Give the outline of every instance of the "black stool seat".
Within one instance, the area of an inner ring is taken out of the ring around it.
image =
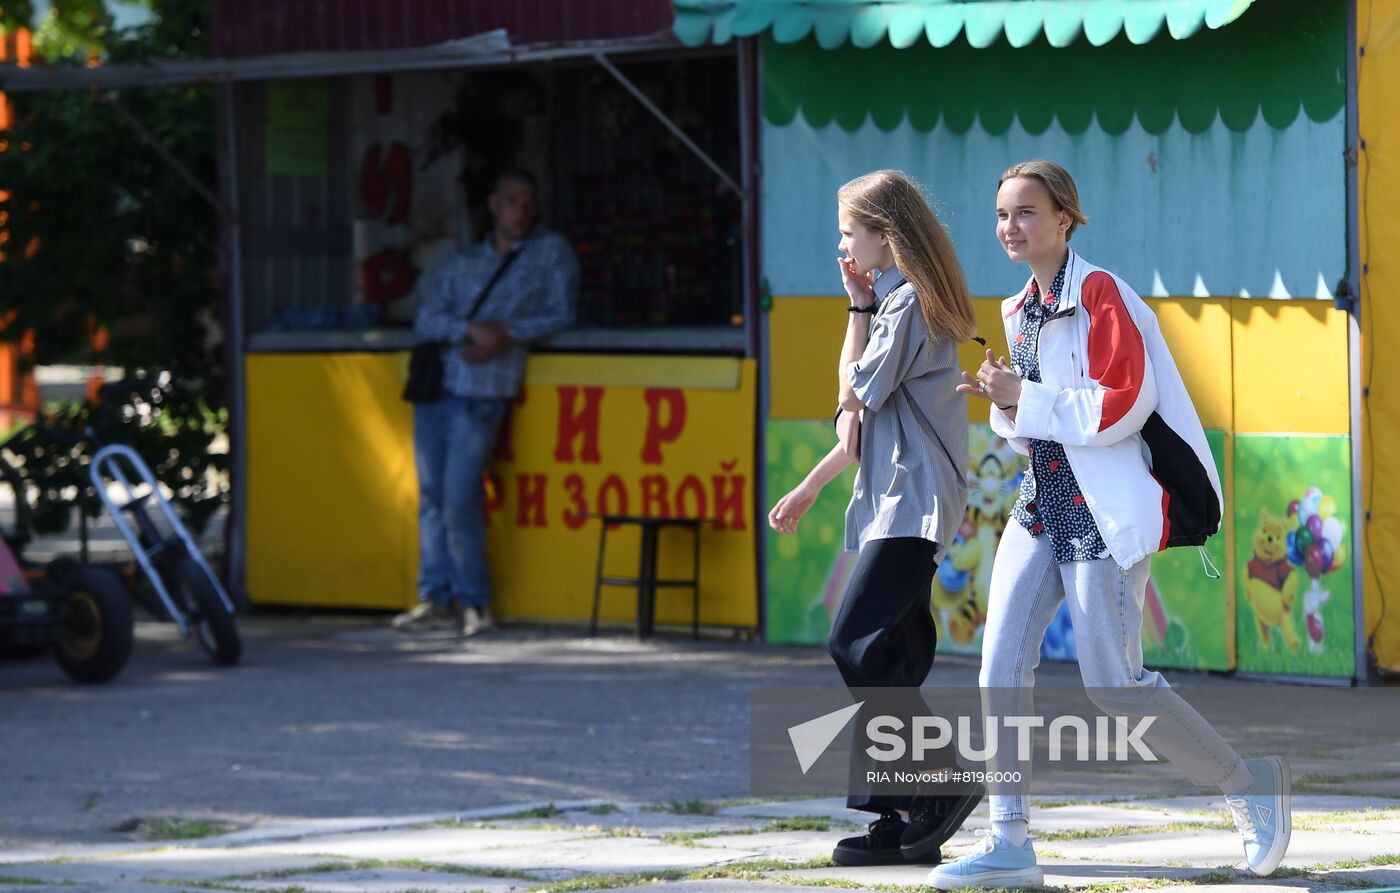
[[[602,586],[634,587],[637,592],[637,638],[645,638],[653,632],[656,592],[660,588],[688,588],[692,590],[692,637],[698,639],[699,584],[700,570],[700,529],[704,520],[693,518],[671,518],[605,514],[589,516],[600,519],[600,536],[590,634],[596,635]],[[604,576],[603,571],[608,528],[615,525],[639,525],[641,537],[638,575],[634,577]],[[693,533],[693,574],[691,578],[659,579],[657,573],[659,531],[666,527],[686,529]]]

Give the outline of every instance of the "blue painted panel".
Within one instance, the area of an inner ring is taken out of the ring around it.
[[[1116,271],[1144,296],[1328,297],[1345,270],[1344,115],[1320,123],[1300,114],[1287,128],[1274,129],[1261,118],[1241,133],[1218,122],[1199,134],[1175,126],[1156,136],[1135,123],[1117,136],[1092,127],[1073,135],[1056,124],[1035,135],[1014,124],[998,135],[975,127],[959,134],[941,126],[922,133],[905,121],[887,132],[867,123],[851,133],[834,124],[814,129],[800,116],[783,126],[764,124],[764,271],[775,295],[839,294],[835,192],[844,181],[875,168],[900,168],[921,182],[953,235],[974,295],[993,296],[1017,291],[1026,278],[1025,268],[1009,261],[995,239],[994,189],[1000,172],[1015,162],[1043,156],[1064,164],[1075,177],[1091,224],[1078,230],[1072,244],[1089,261]]]

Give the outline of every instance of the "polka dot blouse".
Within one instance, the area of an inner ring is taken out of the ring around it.
[[[1055,560],[1061,562],[1099,559],[1108,556],[1108,550],[1090,512],[1062,445],[1057,442],[1033,439],[1030,446],[1031,473],[1023,476],[1019,498],[1013,509],[1013,517],[1034,536],[1049,535]],[[1037,350],[1040,328],[1057,311],[1067,268],[1062,265],[1043,300],[1033,279],[1024,304],[1022,326],[1010,347],[1012,361],[1026,381],[1041,382]]]

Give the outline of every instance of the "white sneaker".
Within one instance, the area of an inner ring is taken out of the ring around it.
[[[993,830],[979,832],[984,836],[980,847],[953,862],[940,865],[932,869],[928,876],[928,883],[938,890],[957,890],[972,887],[991,888],[1018,888],[1042,886],[1043,874],[1038,865],[1031,840],[1027,840],[1023,846],[1017,847]]]
[[[1266,877],[1277,869],[1285,854],[1291,837],[1291,771],[1282,757],[1268,757],[1245,761],[1253,776],[1253,785],[1243,794],[1226,796],[1226,803],[1242,838],[1247,865],[1253,874]]]
[[[496,625],[488,607],[482,606],[470,606],[465,609],[462,630],[462,635],[469,637],[490,630]]]

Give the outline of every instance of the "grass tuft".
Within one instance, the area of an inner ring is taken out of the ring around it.
[[[583,876],[554,882],[537,887],[531,888],[532,893],[582,893],[586,891],[610,889],[658,884],[685,878],[686,872],[679,870],[665,870],[656,872]]]
[[[203,839],[228,833],[236,828],[232,824],[196,819],[169,819],[153,818],[142,820],[135,825],[134,832],[139,839],[150,841]]]
[[[1139,826],[1117,825],[1059,831],[1040,831],[1035,834],[1036,841],[1088,840],[1115,837],[1214,830],[1235,830],[1233,823],[1228,820],[1223,819],[1218,821],[1180,822]]]
[[[543,806],[536,807],[514,813],[492,816],[491,820],[498,821],[554,818],[565,814],[565,810],[559,808],[552,802]]]
[[[717,812],[718,805],[699,799],[692,799],[683,801],[672,799],[667,806],[667,811],[679,815],[690,815],[711,816]]]

